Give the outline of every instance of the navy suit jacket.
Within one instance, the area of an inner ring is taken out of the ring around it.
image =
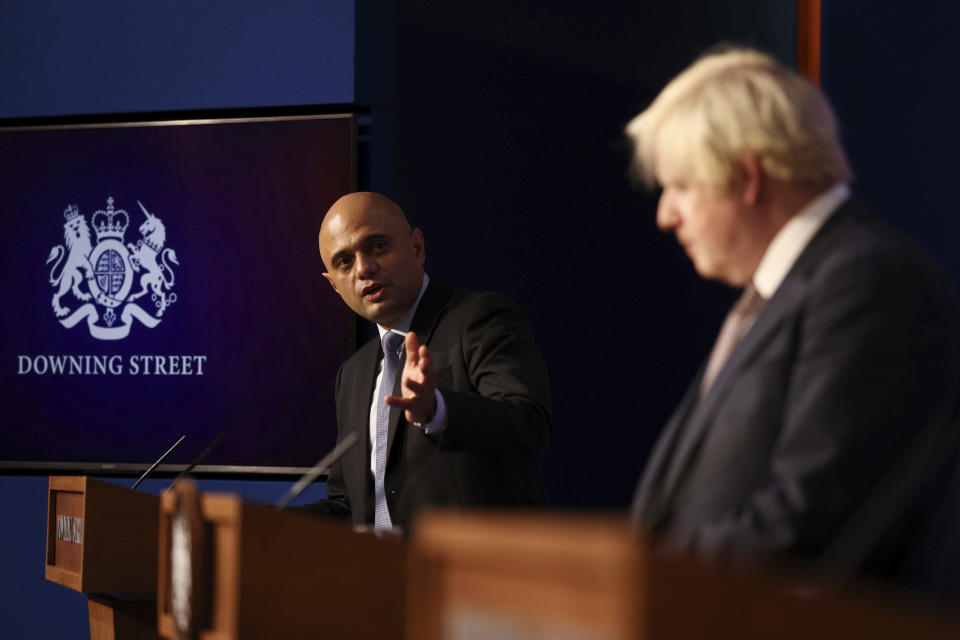
[[[850,198],[818,231],[737,347],[707,393],[699,398],[700,371],[654,448],[635,495],[631,513],[635,522],[661,535],[668,546],[708,557],[760,558],[784,554],[815,559],[830,545],[864,500],[920,432],[931,422],[951,429],[943,418],[956,403],[960,373],[957,302],[944,276],[914,246],[873,217],[859,201]],[[918,498],[911,513],[867,536],[878,545],[861,570],[891,578],[903,571],[906,551],[918,536],[918,523],[929,515],[929,505]]]
[[[540,460],[551,435],[550,398],[546,366],[536,346],[525,315],[513,301],[501,294],[470,291],[430,282],[410,327],[430,350],[439,389],[443,395],[447,413],[447,428],[437,437],[407,423],[401,411],[391,407],[385,485],[393,525],[407,528],[415,511],[426,506],[532,506],[546,504],[547,500]],[[327,499],[303,509],[351,518],[354,524],[373,523],[373,491],[370,467],[369,414],[380,353],[380,341],[376,338],[364,345],[340,368],[336,382],[338,441],[353,431],[360,441],[331,468],[327,483]],[[400,375],[393,394],[400,395]]]

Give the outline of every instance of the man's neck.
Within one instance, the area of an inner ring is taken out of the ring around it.
[[[823,194],[831,186],[830,184],[814,185],[772,179],[768,179],[769,196],[768,207],[771,223],[770,240],[780,231],[787,222],[803,210],[814,200]]]
[[[377,324],[380,337],[389,331],[402,334],[408,333],[412,324],[413,319],[428,285],[430,280],[428,275],[424,272],[420,289],[418,296],[408,310],[389,326]]]

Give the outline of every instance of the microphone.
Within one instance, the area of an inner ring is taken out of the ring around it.
[[[150,476],[157,467],[185,440],[186,436],[182,435],[155,463],[147,469],[145,473],[134,484],[130,489],[136,489],[146,478]]]
[[[313,482],[322,471],[326,469],[337,460],[357,442],[358,438],[356,432],[350,432],[341,442],[306,473],[294,485],[276,504],[275,508],[279,510],[285,507],[305,490],[307,486]]]
[[[227,434],[227,430],[223,430],[194,460],[190,462],[188,466],[174,479],[170,486],[171,489],[182,479],[188,475],[199,463],[203,461],[212,450],[222,439]]]

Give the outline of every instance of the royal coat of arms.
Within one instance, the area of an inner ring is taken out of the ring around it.
[[[172,291],[175,281],[173,265],[180,266],[175,251],[165,246],[166,230],[162,221],[137,201],[146,219],[139,227],[141,237],[136,244],[124,244],[124,236],[130,221],[127,211],[114,208],[114,199],[109,197],[106,210],[96,210],[91,219],[97,242],[96,246],[92,245],[90,227],[76,205],[69,205],[64,212],[64,244],[53,246],[46,263],[52,263],[49,282],[56,289],[52,299],[53,312],[63,326],[69,329],[86,319],[92,337],[103,340],[119,340],[128,335],[134,319],[153,329],[159,324],[165,312],[177,299],[177,294]],[[73,312],[63,299],[69,292],[82,305]],[[148,311],[135,301],[149,294],[154,307]]]

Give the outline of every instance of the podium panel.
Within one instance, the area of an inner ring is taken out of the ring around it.
[[[88,594],[90,634],[93,640],[155,638],[155,593],[157,581],[159,497],[82,476],[51,476],[49,480],[45,562],[45,579]]]
[[[960,638],[958,622],[939,613],[918,609],[899,594],[831,591],[784,576],[764,575],[720,565],[706,567],[680,557],[654,552],[648,540],[630,528],[625,517],[545,514],[427,512],[417,519],[411,541],[408,590],[418,596],[408,602],[407,637],[422,640],[473,640],[499,638],[522,640],[557,639],[624,640],[628,639],[785,638],[847,637],[876,639],[913,637]]]
[[[644,541],[630,532],[625,521],[615,518],[584,518],[511,514],[428,512],[416,520],[411,547],[409,591],[421,594],[418,600],[437,604],[426,608],[411,601],[408,616],[407,637],[422,639],[458,638],[639,638],[642,621],[650,618],[645,605],[651,557]]]
[[[161,497],[160,534],[160,557],[157,610],[159,634],[166,638],[236,639],[245,638],[291,638],[310,637],[393,638],[403,636],[406,545],[399,541],[358,534],[343,524],[245,502],[236,494],[196,493],[189,483],[180,483]]]
[[[159,499],[155,496],[138,492],[83,476],[51,476],[49,480],[45,578],[77,591],[88,593],[152,593],[156,590]]]

